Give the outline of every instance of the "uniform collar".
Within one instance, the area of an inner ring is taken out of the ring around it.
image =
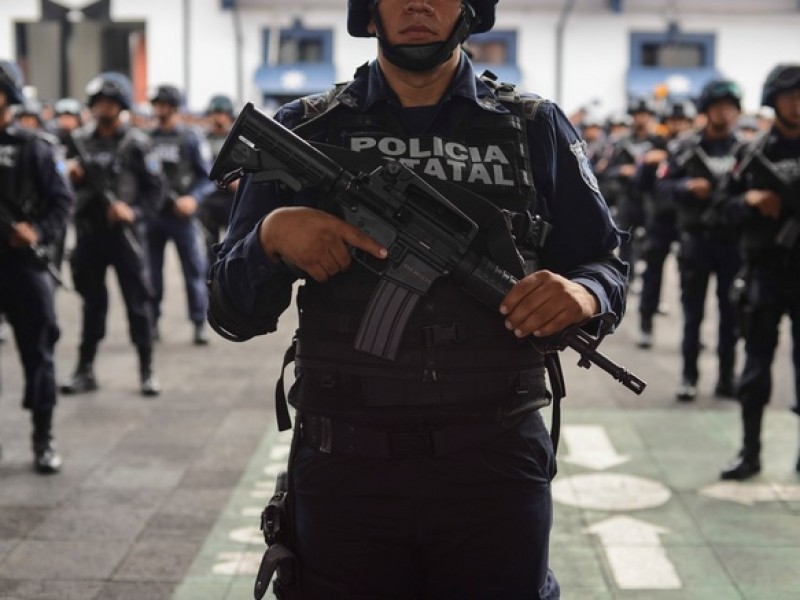
[[[337,101],[358,112],[366,112],[379,102],[398,103],[397,96],[389,86],[376,59],[357,70],[354,80],[347,84],[337,95]],[[454,98],[462,98],[489,112],[506,114],[510,112],[497,98],[492,89],[477,77],[469,58],[462,52],[456,75],[440,101],[444,104]]]

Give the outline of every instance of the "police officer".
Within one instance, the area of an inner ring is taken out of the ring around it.
[[[79,99],[66,97],[58,100],[54,105],[54,132],[62,144],[66,146],[71,133],[83,125],[83,104]]]
[[[741,107],[741,89],[733,80],[711,80],[704,86],[697,102],[697,109],[706,116],[704,129],[682,139],[670,147],[670,159],[656,186],[662,195],[673,199],[678,208],[678,225],[680,232],[680,247],[678,259],[681,285],[681,301],[684,321],[682,345],[683,366],[681,380],[675,396],[680,401],[692,401],[696,398],[699,374],[698,359],[701,346],[700,330],[705,311],[707,290],[711,276],[715,276],[718,314],[718,376],[714,390],[716,397],[729,398],[734,396],[735,349],[737,340],[735,313],[729,296],[731,286],[740,265],[738,249],[738,230],[721,212],[725,192],[721,187],[731,172],[741,143],[734,132]]]
[[[550,402],[544,375],[545,357],[523,338],[550,335],[603,311],[623,314],[625,266],[613,255],[621,237],[598,190],[583,143],[565,115],[553,103],[477,77],[459,45],[470,32],[487,32],[494,24],[496,0],[418,2],[407,0],[350,0],[347,30],[356,37],[378,37],[378,58],[358,70],[353,81],[324,94],[291,102],[280,109],[275,118],[305,138],[357,150],[356,170],[380,163],[387,151],[458,202],[462,187],[509,211],[510,222],[531,225],[530,210],[553,225],[548,237],[518,235],[519,250],[529,257],[539,256],[546,268],[526,274],[516,258],[521,279],[496,308],[486,308],[446,277],[437,281],[412,314],[394,361],[354,349],[358,322],[379,279],[351,257],[347,247],[361,249],[379,263],[387,260],[388,249],[322,207],[325,199],[310,191],[298,195],[279,185],[245,179],[240,186],[229,229],[211,272],[210,321],[228,337],[241,340],[276,329],[278,317],[290,304],[297,268],[307,274],[299,296],[300,319],[296,350],[297,382],[289,396],[297,409],[296,446],[288,468],[299,572],[299,592],[306,598],[400,597],[407,598],[559,598],[558,586],[547,564],[552,511],[550,481],[555,472],[553,447],[538,408]]]
[[[108,306],[108,293],[105,280],[108,267],[112,266],[116,272],[126,308],[130,337],[138,352],[141,395],[152,396],[160,394],[160,385],[155,375],[153,363],[153,339],[152,290],[148,269],[143,226],[145,219],[154,217],[163,203],[163,176],[160,163],[152,151],[151,141],[144,133],[123,123],[121,112],[131,107],[132,87],[127,76],[114,72],[104,72],[89,82],[86,90],[94,121],[74,132],[70,140],[70,175],[76,187],[77,197],[75,214],[76,244],[71,255],[71,269],[76,290],[83,299],[83,321],[77,366],[71,378],[62,385],[62,393],[73,394],[95,390],[98,386],[93,367],[99,343],[105,337]]]
[[[743,260],[742,285],[736,288],[743,337],[745,341],[745,363],[736,389],[741,406],[743,438],[741,451],[721,472],[722,479],[744,480],[760,472],[761,427],[764,410],[770,399],[772,388],[771,366],[778,342],[779,325],[785,313],[792,319],[792,353],[795,375],[795,412],[800,414],[800,314],[800,165],[800,64],[779,64],[769,72],[763,87],[762,105],[775,109],[775,120],[771,129],[758,137],[743,150],[731,181],[730,190],[733,194],[728,203],[730,214],[740,220],[743,227],[740,246]],[[800,457],[796,466],[800,473]]]
[[[620,258],[632,266],[629,283],[633,283],[645,233],[646,207],[651,206],[655,172],[660,162],[666,158],[666,140],[654,132],[656,110],[650,101],[638,97],[629,104],[628,112],[632,119],[631,129],[628,134],[616,139],[610,146],[607,164],[603,174],[606,186],[603,190],[612,195],[608,202],[614,207],[615,218],[621,229],[630,232],[630,238],[623,243],[620,249]],[[641,329],[644,333],[652,329],[652,323],[642,319]]]
[[[183,104],[181,92],[174,85],[160,85],[150,100],[158,123],[151,133],[155,153],[160,158],[167,180],[167,199],[162,209],[148,225],[148,245],[154,292],[155,337],[158,338],[158,324],[164,292],[163,274],[164,254],[167,241],[172,240],[178,252],[185,284],[189,317],[193,327],[193,341],[195,345],[206,345],[209,340],[204,327],[208,302],[206,283],[208,264],[206,252],[201,240],[201,230],[197,216],[199,202],[215,189],[208,177],[212,157],[209,146],[199,131],[180,124],[180,108]]]
[[[645,266],[642,276],[639,306],[640,330],[637,345],[641,348],[651,348],[653,341],[653,317],[661,311],[660,304],[664,263],[678,237],[676,221],[676,209],[671,197],[659,192],[655,187],[656,172],[648,166],[640,166],[640,186],[653,189],[652,193],[646,196],[644,237],[642,245],[642,256]],[[667,147],[676,142],[692,126],[696,111],[692,103],[687,100],[676,100],[668,103],[666,112],[662,116],[662,122],[665,128]],[[650,178],[645,186],[643,178]]]
[[[44,474],[59,472],[63,461],[56,451],[52,433],[53,412],[57,402],[54,360],[54,348],[60,334],[54,303],[55,281],[48,269],[48,248],[63,236],[74,199],[72,190],[66,177],[66,166],[55,150],[55,140],[49,136],[13,125],[12,106],[23,102],[21,73],[15,63],[0,59],[0,309],[13,330],[25,376],[23,407],[31,412],[33,428],[32,440],[35,471]]]
[[[198,210],[200,221],[203,227],[209,264],[213,263],[216,257],[212,247],[220,241],[227,228],[231,209],[239,180],[235,180],[224,189],[215,189],[205,197]],[[227,95],[215,95],[209,101],[206,111],[207,130],[206,138],[210,146],[213,158],[216,158],[233,125],[235,114],[233,102]]]

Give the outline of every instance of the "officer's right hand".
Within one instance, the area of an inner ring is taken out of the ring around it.
[[[360,249],[379,259],[385,259],[388,253],[380,244],[356,228],[342,220],[324,211],[305,207],[284,207],[271,212],[259,225],[259,240],[263,250],[273,262],[284,261],[297,267],[319,282],[325,282],[332,276],[348,268],[352,260],[348,247]]]
[[[65,162],[67,162],[68,174],[70,179],[72,183],[79,183],[83,180],[85,176],[85,172],[80,163],[80,162],[74,159],[70,159]]]
[[[687,191],[697,198],[702,200],[707,199],[711,196],[712,187],[710,182],[706,179],[701,177],[691,178],[687,181],[686,185]]]
[[[779,218],[781,209],[781,199],[774,191],[768,190],[762,190],[752,189],[747,191],[744,198],[746,204],[754,208],[763,216],[773,218]]]

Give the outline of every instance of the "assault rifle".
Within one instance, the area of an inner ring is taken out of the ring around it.
[[[786,250],[792,250],[800,241],[800,179],[792,179],[776,167],[775,163],[764,155],[763,148],[767,136],[762,134],[762,137],[753,142],[741,163],[736,170],[740,177],[748,177],[751,182],[750,188],[761,188],[774,191],[781,198],[782,212],[789,215],[778,231],[775,237],[775,245]]]
[[[79,162],[85,173],[84,180],[95,195],[101,199],[103,206],[106,210],[112,206],[118,200],[112,190],[112,186],[106,173],[100,165],[89,160],[85,146],[82,140],[73,135],[71,140]],[[121,222],[116,224],[120,230],[124,242],[134,254],[144,260],[145,254],[140,242],[129,223]],[[124,138],[120,146],[125,143]]]
[[[391,360],[395,356],[406,324],[417,302],[439,277],[450,276],[485,305],[496,309],[518,279],[472,247],[479,233],[479,225],[414,172],[396,160],[390,160],[368,173],[347,171],[325,153],[248,103],[240,113],[211,170],[210,177],[221,188],[246,173],[253,173],[253,181],[278,181],[295,191],[312,187],[337,204],[341,217],[388,249],[388,259],[379,261],[353,249],[354,258],[379,275],[380,280],[366,310],[356,336],[356,348]],[[614,324],[614,315],[606,314],[595,318],[599,333],[593,336],[577,325],[545,340],[529,337],[530,342],[543,352],[554,352],[569,347],[580,354],[579,366],[587,368],[595,364],[638,395],[645,389],[645,382],[598,351],[597,347]]]
[[[52,263],[51,257],[45,247],[35,243],[20,249],[36,266],[46,269],[59,287],[66,287],[59,272]],[[11,235],[16,224],[20,220],[14,218],[7,206],[0,204],[0,233],[5,240]]]

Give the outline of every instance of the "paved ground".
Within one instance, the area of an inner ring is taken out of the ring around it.
[[[63,473],[49,478],[31,472],[28,416],[18,406],[22,382],[13,342],[0,349],[4,390],[0,404],[0,440],[5,451],[0,466],[0,600],[237,600],[251,597],[253,578],[263,548],[256,517],[271,493],[275,474],[285,463],[289,434],[275,432],[271,394],[294,319],[286,317],[280,334],[237,345],[215,337],[205,349],[191,346],[184,296],[173,255],[169,264],[168,299],[157,358],[165,393],[155,401],[139,397],[135,354],[127,339],[125,318],[114,282],[109,334],[96,364],[102,389],[86,396],[61,398],[56,420],[58,441],[66,461]],[[633,348],[636,298],[631,299],[630,317],[617,334],[605,342],[601,350],[643,377],[650,385],[640,398],[632,394],[595,369],[578,369],[572,351],[563,354],[568,379],[558,477],[554,485],[556,510],[551,559],[567,600],[622,599],[796,599],[800,593],[800,483],[793,468],[797,453],[798,422],[787,410],[791,403],[789,349],[785,340],[776,367],[776,394],[766,419],[764,474],[747,484],[721,484],[717,470],[738,448],[739,432],[737,405],[710,397],[715,377],[712,352],[703,354],[701,396],[692,405],[679,405],[672,399],[680,368],[677,347],[681,327],[674,285],[664,295],[671,312],[658,318],[655,348],[646,352]],[[75,295],[61,291],[58,302],[64,331],[58,349],[58,374],[64,378],[74,366],[79,307]],[[706,325],[708,347],[713,347],[713,321]]]

